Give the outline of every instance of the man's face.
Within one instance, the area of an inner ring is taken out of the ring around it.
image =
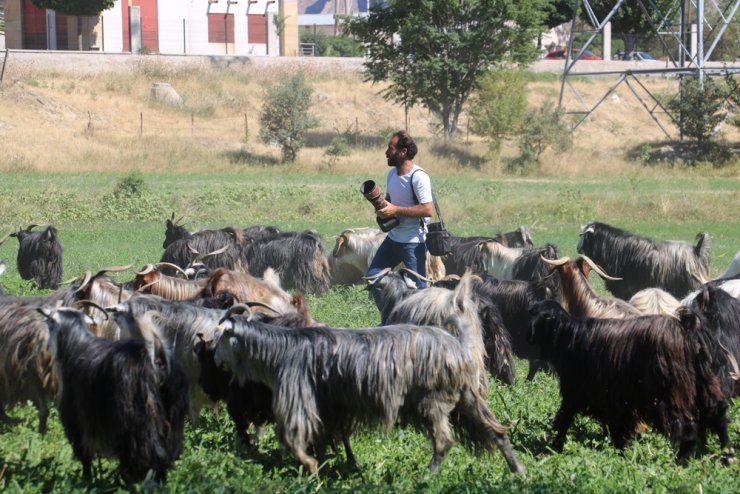
[[[387,162],[389,167],[397,167],[402,165],[405,159],[405,149],[397,149],[396,147],[398,143],[398,137],[394,136],[389,142],[388,147],[386,151]]]

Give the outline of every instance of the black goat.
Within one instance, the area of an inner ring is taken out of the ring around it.
[[[261,278],[268,268],[273,268],[278,275],[283,288],[296,290],[303,293],[322,294],[330,289],[331,281],[331,274],[321,237],[317,232],[308,230],[301,233],[295,232],[284,232],[273,238],[265,238],[251,242],[244,249],[243,260],[250,274]]]
[[[62,278],[63,260],[63,249],[57,238],[58,233],[56,228],[50,225],[43,231],[31,231],[36,225],[31,224],[25,230],[20,227],[18,231],[10,234],[18,239],[19,245],[17,260],[17,267],[22,280],[33,280],[38,287],[44,289],[48,288],[57,289]]]
[[[643,288],[660,288],[679,299],[708,281],[709,255],[709,234],[700,232],[696,237],[699,242],[694,246],[684,241],[657,241],[641,236],[598,222],[592,222],[582,228],[577,248],[578,252],[589,257],[606,272],[621,280],[607,280],[604,285],[614,296],[627,300]]]
[[[72,309],[43,309],[38,310],[46,317],[49,330],[48,345],[60,383],[60,392],[58,402],[61,420],[76,457],[82,462],[84,478],[91,479],[93,458],[97,455],[117,458],[121,476],[128,485],[143,480],[149,469],[154,469],[157,481],[165,481],[168,469],[181,453],[184,434],[184,421],[188,406],[187,379],[154,329],[144,334],[145,338],[114,342],[97,338],[88,330],[86,314]]]
[[[644,316],[625,320],[581,318],[571,317],[556,301],[543,301],[532,308],[531,341],[541,347],[543,357],[551,363],[560,378],[561,405],[553,423],[557,433],[553,448],[561,452],[567,431],[576,415],[580,413],[589,415],[607,426],[614,446],[622,450],[632,439],[640,422],[647,423],[679,445],[677,462],[684,465],[699,439],[703,441],[707,428],[717,433],[727,461],[734,457],[727,430],[727,411],[729,399],[723,394],[719,380],[713,369],[720,362],[713,362],[712,357],[721,355],[715,341],[693,312],[686,310],[679,312],[679,319],[663,315]]]

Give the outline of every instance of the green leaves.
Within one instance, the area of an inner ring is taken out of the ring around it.
[[[459,116],[480,75],[491,65],[505,61],[524,63],[534,60],[536,53],[534,41],[539,34],[542,18],[543,0],[481,0],[436,2],[425,0],[415,0],[402,2],[391,2],[388,7],[373,9],[367,17],[352,19],[347,30],[368,46],[368,60],[365,64],[366,79],[375,82],[390,80],[391,84],[383,94],[386,98],[410,107],[419,103],[440,117],[446,139],[451,139],[457,131]]]
[[[94,16],[98,15],[103,11],[112,8],[114,4],[114,0],[31,0],[36,7],[44,9],[51,9],[67,15],[78,16]]]
[[[317,120],[308,114],[311,104],[311,97],[313,90],[306,85],[302,73],[297,73],[282,83],[268,89],[260,118],[261,127],[260,132],[260,139],[266,143],[275,143],[281,147],[283,162],[294,162],[298,152],[305,143],[305,132],[317,124]]]

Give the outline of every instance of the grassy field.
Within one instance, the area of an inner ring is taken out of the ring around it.
[[[174,212],[190,230],[271,223],[285,230],[318,229],[329,248],[343,228],[375,225],[371,206],[359,195],[359,183],[370,178],[384,183],[384,150],[389,131],[404,126],[404,110],[383,100],[356,72],[337,67],[307,70],[306,81],[314,88],[313,114],[320,120],[294,165],[279,164],[279,150],[257,141],[258,118],[263,91],[295,69],[290,68],[191,66],[175,68],[157,57],[138,57],[130,70],[75,73],[19,63],[11,56],[0,94],[0,236],[20,224],[54,223],[64,249],[64,279],[107,266],[134,263],[137,268],[161,258],[165,219]],[[436,476],[424,469],[432,453],[428,439],[412,430],[358,431],[352,442],[363,473],[352,472],[340,458],[331,458],[316,477],[305,476],[268,430],[256,450],[237,450],[227,414],[204,411],[200,423],[187,426],[185,449],[161,492],[641,492],[735,492],[740,466],[721,467],[716,440],[710,440],[707,451],[682,469],[673,464],[674,450],[659,434],[647,433],[620,454],[609,445],[598,423],[577,419],[562,455],[550,451],[551,420],[559,404],[556,377],[541,373],[531,382],[523,382],[527,364],[519,361],[517,384],[508,387],[492,381],[489,402],[497,417],[510,428],[512,444],[529,471],[527,478],[512,478],[499,455],[477,457],[456,445]],[[740,163],[736,160],[721,167],[709,162],[690,169],[668,163],[646,166],[640,152],[662,147],[665,138],[623,85],[574,135],[574,147],[565,154],[544,153],[540,170],[522,178],[501,172],[516,153],[515,143],[507,142],[499,156],[487,155],[485,141],[468,134],[465,115],[457,143],[442,146],[434,117],[419,108],[409,112],[411,131],[420,144],[419,163],[432,173],[435,191],[449,228],[457,234],[489,234],[528,225],[537,245],[554,243],[564,255],[574,256],[580,225],[595,219],[653,238],[692,240],[700,230],[712,235],[711,275],[721,274],[740,246]],[[54,411],[45,438],[35,432],[37,421],[34,409],[26,404],[10,411],[22,424],[0,428],[0,490],[4,492],[109,492],[123,489],[112,462],[102,460],[94,485],[86,485]],[[321,297],[308,297],[315,318],[335,327],[367,327],[379,323],[377,311],[360,287],[336,288]],[[11,264],[0,285],[7,294],[36,295],[40,293],[19,278],[15,265],[17,242],[11,238],[0,247],[0,257]],[[557,76],[535,75],[528,87],[531,106],[559,95]],[[170,82],[186,101],[180,109],[151,102],[149,91],[154,82]],[[333,137],[346,136],[353,148],[350,156],[331,161],[324,153]],[[599,99],[612,80],[577,81],[586,99]],[[651,77],[644,82],[657,92],[669,92],[673,81]],[[731,439],[738,443],[740,414],[732,408]],[[723,139],[738,142],[738,130],[725,126]],[[115,275],[123,281],[131,272]]]
[[[492,380],[489,402],[500,421],[511,426],[511,441],[530,473],[523,479],[511,477],[500,455],[477,457],[456,445],[438,475],[429,475],[425,468],[432,450],[425,436],[402,427],[389,432],[361,431],[352,440],[363,473],[351,472],[340,458],[331,458],[316,478],[301,474],[290,454],[281,450],[270,429],[255,450],[237,450],[227,415],[204,410],[200,424],[187,426],[185,448],[162,491],[183,492],[312,492],[317,491],[424,492],[734,492],[739,466],[720,467],[718,444],[711,439],[707,452],[682,469],[673,463],[674,449],[659,434],[647,433],[621,454],[610,446],[599,425],[583,417],[576,422],[562,455],[550,451],[551,420],[559,404],[556,377],[541,373],[531,382],[525,382],[526,362],[518,362],[518,382],[510,388]],[[358,193],[359,182],[368,178],[381,179],[383,172],[325,175],[257,166],[241,173],[142,174],[84,173],[5,173],[0,187],[0,223],[6,231],[18,223],[55,222],[65,251],[64,278],[109,265],[135,263],[137,267],[160,258],[165,219],[174,211],[192,229],[230,225],[273,224],[286,229],[317,228],[330,248],[336,235],[345,227],[373,226],[372,208]],[[434,176],[434,184],[449,227],[462,235],[511,230],[522,224],[529,226],[537,245],[553,242],[563,254],[574,256],[580,224],[595,219],[657,238],[691,240],[698,231],[709,231],[713,236],[712,275],[720,273],[740,247],[740,184],[737,178],[716,178],[699,174],[582,179],[559,177],[529,178]],[[0,428],[0,487],[6,492],[114,491],[122,488],[112,462],[102,461],[93,487],[82,482],[80,465],[74,460],[55,411],[50,420],[50,431],[44,438],[35,432],[37,422],[34,409],[28,404],[10,412],[23,421],[19,426]],[[314,317],[333,326],[364,327],[378,324],[379,316],[361,288],[335,288],[322,297],[309,297]],[[37,291],[19,279],[13,261],[18,243],[11,238],[0,247],[0,257],[11,260],[9,270],[0,280],[5,292],[36,295]],[[732,409],[731,437],[736,443],[740,435],[739,413]]]

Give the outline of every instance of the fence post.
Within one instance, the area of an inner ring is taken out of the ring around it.
[[[245,134],[245,143],[248,143],[248,134],[249,136],[248,129],[248,121],[247,114],[245,111],[244,116]]]

